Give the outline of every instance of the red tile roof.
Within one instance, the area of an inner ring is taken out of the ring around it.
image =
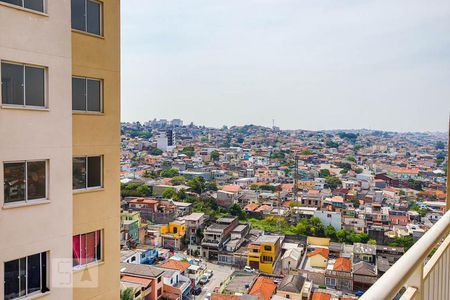
[[[179,270],[182,272],[184,272],[189,268],[191,264],[190,263],[186,261],[182,261],[171,259],[170,259],[165,262],[159,265],[159,267],[170,269]]]
[[[270,300],[272,296],[275,292],[277,286],[272,279],[265,277],[258,277],[250,291],[249,294],[259,296],[257,297],[261,300]]]
[[[241,189],[239,185],[227,185],[223,187],[222,190],[228,192],[236,193],[240,191],[240,189]]]
[[[313,300],[329,300],[331,299],[331,295],[326,293],[318,292],[314,292],[312,299]]]
[[[334,265],[333,270],[337,271],[350,272],[351,272],[351,260],[347,258],[341,258],[343,257],[336,259],[336,261]]]
[[[318,248],[313,251],[307,254],[308,257],[314,256],[318,254],[319,254],[325,258],[328,258],[329,254],[329,250],[324,248]]]

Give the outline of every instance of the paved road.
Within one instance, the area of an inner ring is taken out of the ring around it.
[[[227,266],[219,265],[211,263],[207,263],[207,269],[211,270],[213,271],[213,275],[209,282],[205,285],[202,288],[202,292],[199,296],[195,296],[195,300],[203,300],[206,294],[208,293],[212,293],[213,292],[215,287],[219,287],[224,280],[234,271],[231,267]]]

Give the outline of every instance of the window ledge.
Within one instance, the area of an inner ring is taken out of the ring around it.
[[[4,203],[3,205],[3,209],[11,209],[15,208],[31,206],[38,205],[47,204],[51,203],[51,201],[47,199],[42,199],[44,200],[29,200],[28,202],[22,201],[18,202]]]
[[[98,188],[81,189],[79,190],[73,190],[73,193],[74,195],[79,194],[89,193],[94,192],[98,192],[106,190],[103,188],[105,187],[100,187]]]
[[[26,110],[44,112],[48,112],[50,111],[48,107],[39,107],[20,105],[15,105],[1,104],[0,107],[2,109],[22,110]]]
[[[105,39],[103,35],[99,35],[95,34],[80,30],[76,29],[72,29],[74,28],[71,29],[73,33],[77,33],[79,34],[88,36],[96,38],[103,39],[103,40]]]
[[[52,293],[49,291],[48,291],[44,293],[40,293],[32,295],[21,297],[17,299],[24,300],[31,300],[36,299],[47,296],[48,295]]]
[[[29,9],[27,8],[12,4],[3,2],[0,2],[0,5],[3,6],[5,6],[14,9],[26,12],[41,16],[45,17],[49,17],[49,15],[47,13],[38,11],[36,10]],[[27,297],[26,299],[28,299]]]
[[[87,269],[95,268],[100,266],[104,264],[105,264],[104,260],[96,262],[94,262],[90,263],[86,265],[73,267],[73,272],[76,273],[83,271]]]
[[[72,111],[72,115],[86,115],[99,116],[103,116],[105,115],[104,112],[99,112],[83,111]]]

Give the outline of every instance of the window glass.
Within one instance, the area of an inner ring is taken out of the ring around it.
[[[97,187],[101,186],[101,157],[97,156],[95,157],[88,157],[88,187]]]
[[[88,97],[87,110],[90,111],[100,112],[101,110],[101,105],[100,101],[101,95],[101,85],[99,80],[94,80],[88,79],[87,82],[87,91]]]
[[[44,12],[44,6],[43,1],[45,0],[24,0],[24,7],[27,8],[38,11],[43,12]]]
[[[80,235],[81,247],[81,251],[80,255],[81,259],[80,261],[81,265],[85,265],[86,263],[86,244],[86,234],[82,234]]]
[[[4,163],[4,199],[5,203],[13,202],[18,201],[25,201],[25,162],[21,163]]]
[[[27,189],[28,196],[28,200],[38,199],[42,199],[46,198],[46,161],[39,161],[37,162],[27,162],[27,183],[28,191]]]
[[[27,287],[27,294],[32,293],[40,290],[41,278],[41,273],[40,264],[41,254],[39,253],[28,257],[27,272],[28,270],[27,278],[28,282]]]
[[[81,248],[80,250],[81,244],[80,235],[75,235],[77,236],[73,236],[73,266],[77,266],[81,264]]]
[[[74,158],[73,159],[73,189],[82,189],[86,188],[86,158],[84,157],[76,157]]]
[[[86,21],[85,17],[86,13],[85,0],[71,0],[71,16],[72,28],[75,29],[85,31],[86,29]]]
[[[99,35],[101,34],[100,27],[101,29],[100,22],[100,14],[101,10],[100,7],[100,3],[95,2],[87,0],[87,32]]]
[[[22,0],[0,0],[0,2],[4,2],[20,6],[22,6]]]
[[[81,78],[77,78],[73,77],[72,80],[72,109],[74,110],[85,111],[86,109],[86,80]]]
[[[24,296],[26,293],[26,257],[19,259],[19,296]]]
[[[90,263],[95,261],[96,259],[96,250],[95,246],[96,240],[96,232],[93,232],[86,234],[86,263]]]
[[[42,284],[41,284],[43,292],[48,291],[47,282],[47,254],[48,253],[45,252],[41,253],[41,278]]]
[[[5,263],[4,266],[4,299],[6,300],[13,299],[19,297],[19,260],[13,260],[15,261],[10,261]]]
[[[26,105],[33,106],[45,106],[44,83],[44,69],[40,68],[25,66],[25,93]]]
[[[24,105],[24,97],[23,66],[19,65],[12,64],[6,63],[1,63],[1,69],[2,91],[2,104],[9,104]]]
[[[95,246],[96,248],[96,258],[98,261],[102,260],[101,242],[102,234],[101,236],[102,232],[101,230],[98,230],[96,236]]]

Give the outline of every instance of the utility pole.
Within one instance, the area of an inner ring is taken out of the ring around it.
[[[294,180],[294,185],[293,189],[294,197],[294,202],[297,203],[298,201],[298,165],[299,159],[298,155],[295,155],[295,162],[293,178]]]

